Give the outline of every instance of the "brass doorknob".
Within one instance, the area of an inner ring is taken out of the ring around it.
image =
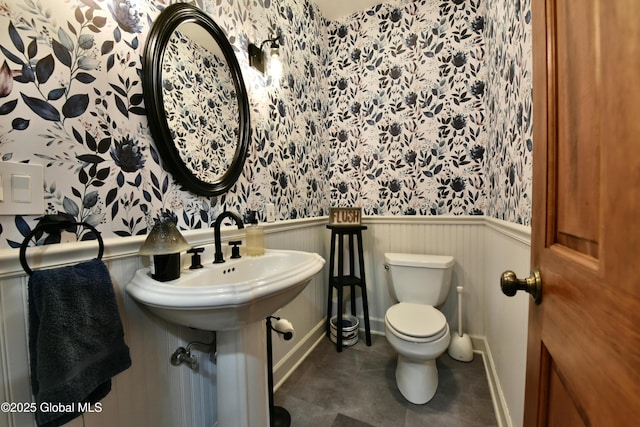
[[[510,297],[515,295],[518,290],[523,290],[530,294],[536,304],[540,304],[542,296],[542,283],[540,274],[538,270],[534,269],[529,277],[522,279],[518,279],[515,273],[509,270],[502,273],[500,281],[500,285],[503,293]]]

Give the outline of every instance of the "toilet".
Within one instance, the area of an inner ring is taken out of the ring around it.
[[[385,253],[385,266],[389,274],[388,281],[390,293],[397,302],[385,312],[385,337],[398,354],[395,376],[397,386],[404,397],[410,402],[416,404],[426,404],[435,395],[438,384],[438,374],[435,359],[446,351],[450,342],[450,331],[445,315],[436,308],[442,305],[447,297],[450,287],[454,258],[449,256],[419,254]]]

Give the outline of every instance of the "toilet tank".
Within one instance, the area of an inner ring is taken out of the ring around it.
[[[442,305],[446,299],[450,288],[452,271],[454,263],[454,258],[450,256],[419,254],[385,253],[385,264],[389,274],[389,285],[392,296],[399,302],[412,302],[431,305],[436,307]]]

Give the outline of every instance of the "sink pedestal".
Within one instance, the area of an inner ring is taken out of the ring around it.
[[[266,334],[264,321],[260,320],[246,325],[236,330],[217,331],[217,391],[218,427],[269,427],[269,416],[266,363],[267,358],[266,349]]]
[[[322,268],[325,262],[317,253],[281,250],[266,250],[263,256],[254,257],[230,258],[224,263],[212,263],[195,270],[183,270],[179,278],[165,282],[154,280],[148,268],[139,269],[126,287],[127,293],[158,316],[173,323],[198,329],[216,331],[217,339],[217,379],[218,427],[269,427],[269,404],[265,318],[292,301]]]

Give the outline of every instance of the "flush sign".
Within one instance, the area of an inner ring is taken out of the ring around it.
[[[346,226],[361,225],[361,208],[345,207],[339,207],[335,208],[330,208],[329,224],[335,226]]]

